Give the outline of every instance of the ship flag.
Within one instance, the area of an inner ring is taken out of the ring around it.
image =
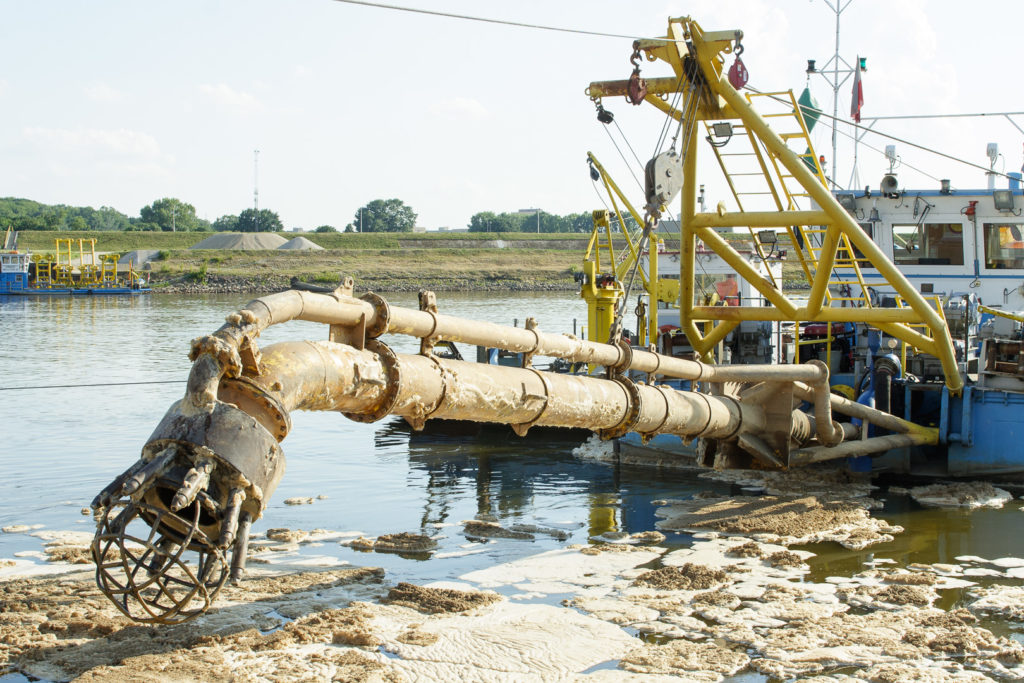
[[[861,77],[861,61],[858,55],[854,72],[854,79],[851,100],[851,116],[855,122],[860,123],[861,119],[861,109],[864,103],[863,91]]]

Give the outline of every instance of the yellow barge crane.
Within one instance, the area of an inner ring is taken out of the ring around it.
[[[784,469],[818,461],[937,442],[937,432],[830,393],[827,367],[819,362],[791,365],[713,365],[632,348],[614,333],[610,344],[543,332],[531,320],[521,329],[442,315],[432,292],[421,292],[419,310],[394,307],[373,292],[356,298],[352,279],[331,293],[293,290],[258,298],[230,316],[218,331],[193,341],[186,396],[171,406],[143,447],[140,458],[99,493],[93,502],[99,520],[92,547],[100,588],[128,617],[145,622],[183,622],[206,611],[229,576],[239,580],[244,570],[250,524],[261,516],[286,469],[281,443],[290,431],[293,410],[327,410],[367,423],[395,414],[419,430],[428,419],[443,418],[510,424],[522,435],[535,425],[588,428],[609,439],[634,431],[647,438],[663,433],[711,444],[712,465]],[[896,336],[921,335],[905,327],[933,314],[916,293],[904,286],[908,309],[836,308],[823,306],[832,261],[825,253],[816,265],[811,301],[799,307],[767,280],[757,286],[774,307],[751,311],[741,307],[701,307],[693,304],[693,254],[698,237],[728,260],[731,249],[711,229],[718,226],[770,227],[809,224],[827,225],[826,247],[846,235],[882,269],[885,261],[814,176],[721,75],[722,55],[731,52],[737,32],[706,34],[690,19],[671,19],[666,39],[640,42],[635,49],[672,64],[676,75],[648,81],[645,100],[675,113],[658,95],[680,87],[692,89],[700,119],[739,118],[822,206],[822,210],[699,214],[694,211],[695,136],[675,162],[664,158],[650,169],[654,188],[664,184],[658,176],[681,167],[683,246],[680,321],[694,347],[705,352],[747,315],[786,320],[847,320],[876,322]],[[522,367],[505,367],[440,358],[432,351],[439,342],[461,342],[523,353]],[[325,340],[278,343],[261,350],[258,337],[268,327],[296,320],[325,324]],[[605,368],[602,376],[560,374],[532,367],[537,355]],[[420,339],[419,354],[397,354],[381,339],[395,333]],[[645,225],[649,238],[671,189],[647,197]],[[627,82],[590,84],[592,97],[611,96],[631,88]],[[706,391],[679,390],[664,380],[688,380]],[[940,347],[942,330],[933,329],[932,349],[952,363]],[[716,327],[702,336],[695,323],[712,320]],[[836,412],[862,421],[860,425],[835,420]],[[749,278],[744,260],[735,258],[736,271]],[[946,381],[959,388],[954,362]],[[890,433],[870,437],[868,423]],[[807,402],[808,413],[795,407]]]
[[[679,324],[694,349],[705,356],[743,320],[767,320],[783,322],[866,323],[940,359],[949,391],[959,394],[963,384],[949,332],[942,315],[925,300],[826,188],[824,174],[813,152],[800,109],[791,93],[740,93],[724,69],[727,55],[736,55],[732,71],[745,72],[738,58],[743,34],[737,30],[706,32],[690,17],[669,19],[666,37],[635,41],[631,79],[592,82],[586,92],[600,106],[603,98],[626,97],[632,104],[650,104],[680,125],[682,154],[664,153],[662,166],[657,181],[665,184],[678,182],[680,227]],[[784,293],[781,283],[762,276],[715,229],[722,229],[784,229],[795,246],[810,292],[803,303]],[[710,145],[740,210],[728,212],[723,202],[712,212],[697,213],[698,124],[713,138],[744,140],[755,172],[730,173],[728,158],[718,145]],[[698,305],[694,285],[696,278],[695,256],[698,240],[721,257],[768,301],[769,307]],[[905,305],[899,308],[873,307],[858,265],[862,263],[876,268]],[[784,102],[783,110],[770,114],[772,122],[795,121],[795,125],[778,133],[751,105],[756,99],[766,104]],[[850,298],[836,296],[830,289],[841,271],[854,271],[845,279],[861,291],[853,307]],[[644,79],[640,77],[640,54],[652,62],[663,62],[671,68],[671,75]],[[743,210],[753,195],[767,196],[773,210]],[[660,295],[657,275],[645,280],[652,310]],[[812,200],[819,208],[799,208],[799,200]],[[699,323],[712,322],[711,330],[702,333]],[[649,177],[657,157],[647,164]],[[788,143],[806,148],[797,152]]]

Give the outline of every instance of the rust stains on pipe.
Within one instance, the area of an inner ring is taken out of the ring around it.
[[[937,430],[921,426],[876,409],[860,404],[841,396],[829,393],[828,397],[831,408],[846,415],[864,420],[884,429],[899,433],[915,433],[926,435],[929,440],[922,443],[937,444],[938,436]],[[798,382],[793,385],[795,396],[804,400],[813,401],[816,393],[808,386]]]
[[[522,425],[582,427],[598,431],[620,427],[646,434],[665,433],[722,439],[765,428],[765,413],[758,405],[744,405],[735,399],[602,378],[543,372],[532,369],[498,366],[415,355],[385,353],[381,344],[378,352],[325,341],[315,342],[286,342],[270,346],[263,351],[263,371],[257,377],[225,378],[220,385],[220,398],[248,412],[281,441],[291,425],[286,413],[294,409],[339,411],[354,417],[392,414],[405,417],[415,424],[431,417]]]
[[[364,323],[367,328],[384,332],[501,348],[513,352],[560,358],[577,363],[586,363],[681,379],[711,381],[819,381],[821,372],[807,365],[761,366],[715,366],[696,361],[671,357],[636,349],[629,351],[619,346],[583,340],[567,334],[551,334],[533,330],[465,319],[443,314],[375,304],[371,295],[361,299],[338,293],[329,294],[292,290],[255,299],[229,318],[228,322],[217,331],[216,336],[238,347],[246,337],[253,338],[270,325],[297,319],[349,327]]]
[[[873,455],[897,448],[930,443],[929,434],[915,433],[913,434],[895,434],[861,440],[848,441],[833,447],[820,446],[807,448],[794,451],[790,454],[790,466],[800,466],[822,461],[851,456]]]
[[[835,446],[842,442],[844,435],[841,427],[833,420],[830,399],[831,391],[828,380],[829,374],[827,366],[821,360],[812,360],[807,364],[817,367],[820,371],[820,377],[812,383],[814,414],[817,434],[819,442],[826,446]]]

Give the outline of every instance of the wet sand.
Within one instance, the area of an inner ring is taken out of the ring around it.
[[[809,566],[818,547],[866,540],[883,545],[903,530],[871,517],[869,496],[842,499],[820,482],[820,496],[699,496],[687,501],[658,501],[659,528],[695,532],[693,544],[683,549],[661,548],[659,534],[623,534],[528,556],[464,574],[457,583],[391,583],[382,569],[354,567],[299,567],[291,550],[300,545],[324,548],[334,541],[356,546],[349,533],[275,528],[253,542],[250,576],[237,587],[225,587],[211,612],[192,622],[174,626],[144,626],[129,621],[99,592],[87,564],[87,535],[35,531],[47,545],[45,565],[7,557],[0,569],[0,671],[49,680],[310,680],[394,681],[411,680],[670,680],[720,681],[741,673],[781,679],[814,677],[816,681],[1017,680],[1024,678],[1024,648],[1013,636],[1024,620],[1024,558],[960,556],[955,564],[869,562],[853,572],[812,579]],[[369,551],[430,554],[435,545],[430,537],[409,533],[362,539]],[[517,543],[529,532],[469,519],[460,526],[468,537],[486,532],[490,543]],[[928,499],[963,500],[963,488],[927,490]]]

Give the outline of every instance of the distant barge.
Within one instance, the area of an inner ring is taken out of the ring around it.
[[[94,239],[78,239],[79,259],[77,268],[73,267],[71,261],[71,239],[56,239],[56,256],[54,260],[34,259],[31,253],[17,248],[17,234],[8,230],[0,257],[0,295],[31,295],[54,296],[81,295],[132,295],[148,293],[152,291],[130,265],[126,274],[118,274],[117,254],[106,254],[97,258]]]

